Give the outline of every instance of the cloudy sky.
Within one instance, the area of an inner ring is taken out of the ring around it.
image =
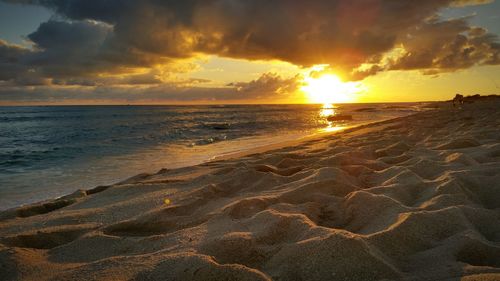
[[[319,0],[303,1],[281,0],[94,0],[0,0],[0,104],[83,104],[164,103],[294,103],[311,102],[302,89],[307,78],[331,72],[346,82],[362,84],[353,101],[364,102],[437,100],[450,98],[457,92],[468,94],[483,94],[500,93],[500,2],[484,0]]]

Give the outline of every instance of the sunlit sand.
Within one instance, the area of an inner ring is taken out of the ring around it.
[[[500,140],[498,100],[463,105],[459,110],[450,103],[435,103],[435,109],[409,116],[327,134],[270,151],[255,153],[248,151],[245,156],[210,162],[192,167],[161,171],[155,174],[141,174],[118,184],[79,191],[59,199],[14,209],[0,213],[0,260],[3,280],[333,280],[457,280],[464,276],[469,280],[497,280],[500,276],[500,227],[498,210],[500,199]]]

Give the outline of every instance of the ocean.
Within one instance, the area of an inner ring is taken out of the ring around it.
[[[151,173],[163,168],[175,168],[198,164],[226,154],[239,152],[256,147],[298,138],[321,132],[407,115],[421,110],[422,104],[415,103],[385,104],[348,104],[332,106],[310,105],[219,105],[175,106],[54,106],[0,107],[0,210],[64,195],[79,189],[85,189],[114,183],[143,172]],[[333,113],[353,116],[353,120],[329,122],[326,118]]]

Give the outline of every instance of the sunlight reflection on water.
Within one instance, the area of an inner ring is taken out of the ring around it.
[[[330,124],[328,126],[328,127],[321,130],[323,132],[333,132],[340,131],[348,127],[346,126],[338,126]],[[330,123],[332,122],[328,122]]]
[[[323,105],[321,109],[319,111],[319,115],[320,119],[324,120],[325,124],[326,124],[326,128],[322,128],[318,131],[323,132],[334,132],[342,130],[348,127],[346,126],[342,126],[326,119],[327,117],[336,115],[337,113],[335,109],[338,108],[332,104],[327,103]]]
[[[330,116],[335,115],[335,107],[331,104],[324,104],[320,111],[320,117],[326,117]]]

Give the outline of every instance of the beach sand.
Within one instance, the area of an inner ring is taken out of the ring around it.
[[[210,162],[193,167],[160,171],[153,175],[141,174],[119,184],[82,191],[54,200],[0,212],[0,280],[332,280],[500,280],[500,110],[500,101],[490,100],[453,108],[450,103],[438,103],[435,109],[413,115],[319,136],[274,150]]]

